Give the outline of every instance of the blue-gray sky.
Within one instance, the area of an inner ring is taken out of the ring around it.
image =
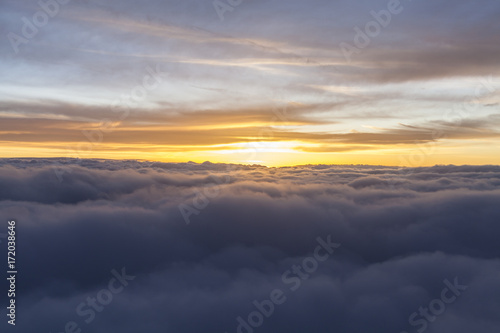
[[[198,161],[255,162],[271,165],[314,163],[372,163],[393,165],[472,164],[499,163],[500,47],[500,3],[492,0],[466,1],[294,1],[232,1],[234,6],[225,2],[199,1],[69,1],[63,4],[44,6],[54,16],[45,15],[37,1],[6,1],[0,4],[2,41],[0,45],[0,143],[4,156],[61,156],[139,158],[169,161]],[[422,150],[426,156],[418,163],[403,162]]]

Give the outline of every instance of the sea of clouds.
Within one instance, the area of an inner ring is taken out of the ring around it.
[[[379,166],[338,166],[318,165],[278,168],[205,163],[161,163],[128,161],[50,159],[0,159],[0,227],[0,233],[7,233],[7,220],[16,220],[18,271],[16,332],[74,332],[253,333],[383,333],[417,332],[442,333],[490,333],[500,331],[500,166],[440,166],[404,169]],[[2,303],[0,326],[7,327],[6,304]],[[6,257],[6,241],[0,238],[2,258]],[[8,285],[4,281],[0,286],[7,291]]]

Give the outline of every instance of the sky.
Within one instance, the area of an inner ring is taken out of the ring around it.
[[[5,276],[9,248],[8,223],[16,222],[15,296],[4,293],[13,287],[13,280],[0,279],[0,332],[101,333],[118,332],[187,333],[488,333],[500,331],[500,246],[500,2],[496,0],[251,0],[0,0],[0,263]],[[14,298],[16,305],[16,325],[7,322],[12,311],[6,307]]]
[[[500,331],[500,290],[499,203],[500,191],[500,166],[442,166],[411,168],[379,166],[335,166],[317,165],[276,168],[206,163],[173,163],[97,160],[70,160],[64,159],[0,159],[0,257],[6,257],[6,221],[15,219],[17,227],[17,318],[15,327],[7,324],[5,295],[0,300],[0,328],[1,332],[104,333],[112,332],[193,333],[385,333],[490,333]],[[59,180],[54,172],[54,164],[67,171]],[[9,288],[3,277],[0,286],[2,293]]]
[[[324,1],[197,0],[105,1],[92,0],[28,1],[3,0],[0,5],[0,157],[43,157],[133,159],[167,162],[217,162],[279,166],[307,164],[369,164],[416,167],[440,164],[500,164],[500,2],[491,0]]]

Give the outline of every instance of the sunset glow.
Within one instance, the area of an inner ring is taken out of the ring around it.
[[[3,274],[0,333],[500,333],[500,246],[500,0],[0,0],[0,263]]]
[[[104,8],[76,4],[62,8],[58,16],[26,44],[13,39],[3,44],[0,116],[0,147],[3,157],[69,157],[154,160],[175,162],[196,161],[247,163],[253,160],[270,167],[313,163],[372,164],[422,166],[438,164],[500,164],[499,58],[493,55],[498,47],[493,29],[479,37],[456,28],[453,23],[437,33],[424,24],[417,29],[411,28],[419,19],[419,5],[412,3],[400,5],[391,19],[391,26],[372,37],[368,46],[350,49],[360,37],[352,26],[370,22],[370,11],[354,11],[347,3],[334,5],[337,17],[350,16],[350,22],[323,17],[324,9],[302,4],[304,8],[282,17],[280,23],[262,15],[258,6],[246,4],[245,15],[233,15],[227,10],[227,19],[221,20],[209,1],[205,11],[193,12],[178,8],[149,20],[134,11],[114,15]],[[29,9],[20,3],[10,2],[10,15]],[[313,17],[306,30],[293,22]],[[266,10],[279,12],[282,5],[275,4]],[[488,16],[489,10],[485,6],[481,15]],[[453,48],[445,43],[454,39]],[[467,55],[472,48],[475,57]]]

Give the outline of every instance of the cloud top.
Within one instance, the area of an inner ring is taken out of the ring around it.
[[[76,321],[82,329],[97,332],[115,331],[126,332],[150,331],[155,332],[237,332],[238,317],[246,319],[256,309],[253,302],[268,300],[273,290],[280,289],[286,298],[255,332],[363,332],[370,331],[415,332],[425,324],[410,325],[409,316],[440,296],[447,280],[452,284],[455,278],[468,288],[433,321],[427,321],[426,332],[492,332],[500,327],[496,309],[499,305],[497,277],[500,271],[498,241],[499,228],[500,166],[441,166],[400,170],[392,167],[352,165],[312,165],[283,168],[273,168],[205,163],[156,163],[139,161],[2,159],[0,163],[0,203],[2,219],[16,219],[19,231],[19,256],[23,273],[19,279],[19,324],[23,332],[62,331],[67,321]],[[123,268],[136,278],[88,324],[75,310],[78,306],[107,286],[113,271]],[[319,238],[342,244],[305,279],[291,272],[284,281],[283,274],[313,257]],[[71,169],[60,183],[53,172],[54,161]],[[198,212],[189,215],[187,225],[180,208],[184,205]]]

